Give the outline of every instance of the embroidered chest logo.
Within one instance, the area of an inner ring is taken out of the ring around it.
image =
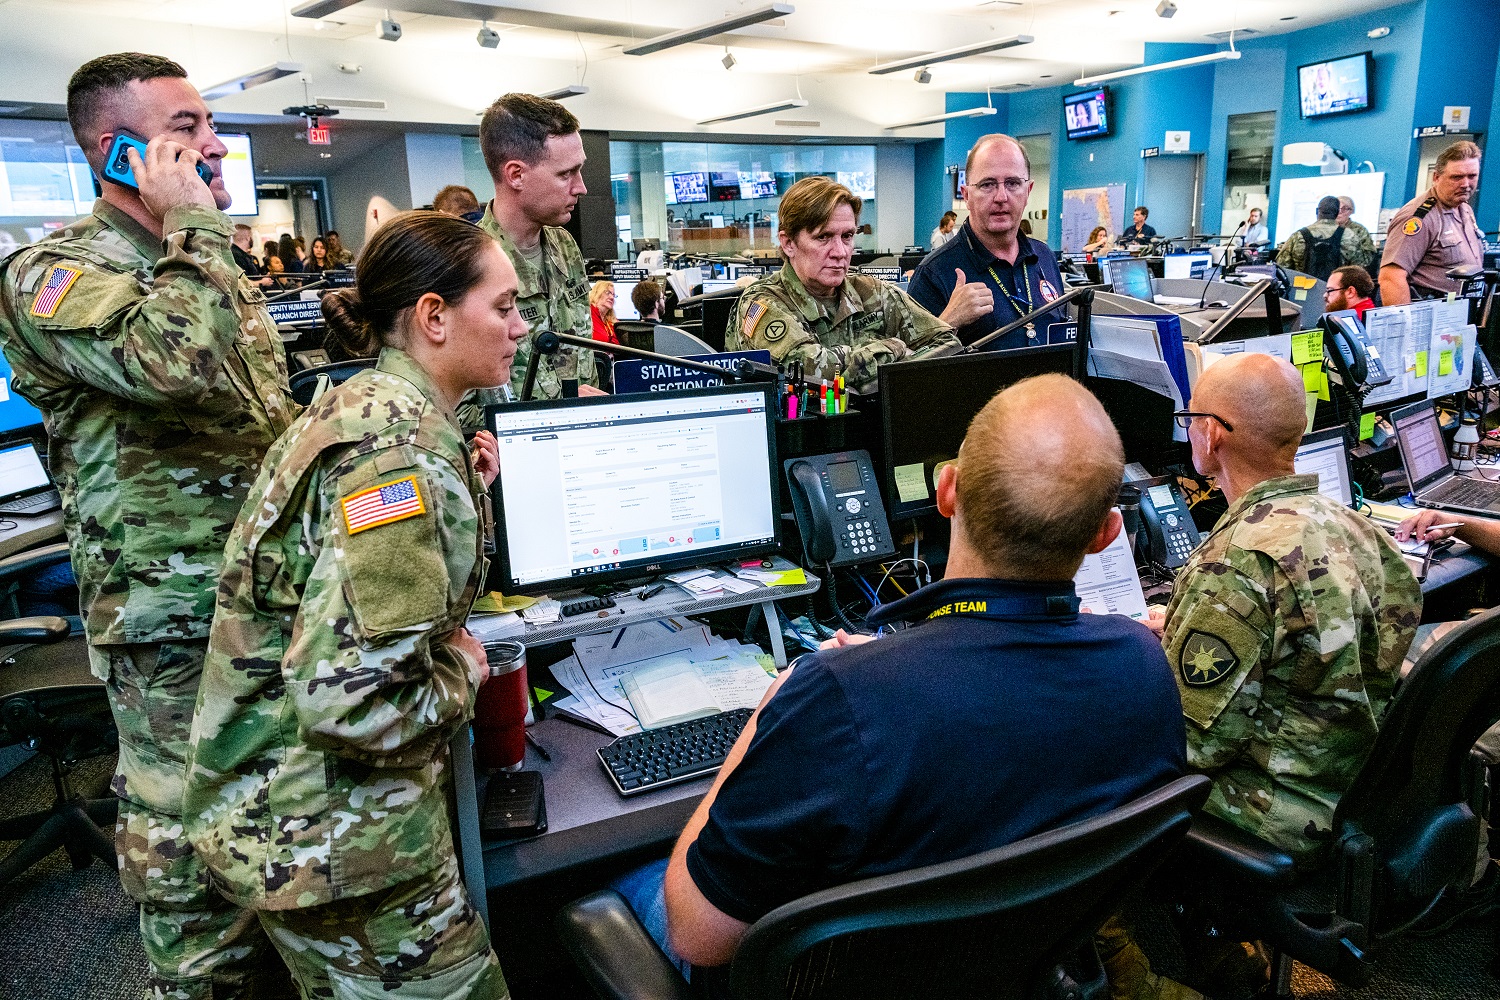
[[[1179,668],[1185,683],[1192,687],[1206,687],[1215,685],[1229,675],[1238,664],[1238,658],[1226,643],[1217,636],[1192,629],[1182,645],[1179,654]]]

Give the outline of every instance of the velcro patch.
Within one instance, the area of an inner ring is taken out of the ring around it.
[[[786,323],[781,320],[774,320],[768,326],[766,336],[766,340],[773,343],[778,341],[786,335],[787,329]]]
[[[63,300],[81,275],[81,270],[75,267],[56,263],[47,273],[33,300],[30,311],[31,316],[42,318],[52,318]]]
[[[1238,658],[1227,643],[1217,636],[1193,629],[1181,647],[1179,655],[1179,668],[1185,683],[1192,687],[1205,687],[1215,685],[1231,674],[1239,663]]]
[[[1411,218],[1406,222],[1402,228],[1403,233],[1409,236],[1413,236],[1419,233],[1422,228],[1422,220],[1415,218]]]
[[[745,316],[743,337],[748,338],[753,335],[759,322],[767,312],[766,306],[760,302],[754,302],[748,308]]]
[[[351,536],[367,529],[425,514],[427,511],[415,475],[403,478],[359,491],[343,499],[341,504],[348,531]]]

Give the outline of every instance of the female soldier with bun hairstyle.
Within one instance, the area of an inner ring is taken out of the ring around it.
[[[484,432],[467,448],[453,411],[467,389],[506,384],[517,345],[527,329],[516,308],[517,275],[498,244],[473,224],[433,212],[412,212],[381,226],[360,256],[355,287],[324,297],[330,337],[349,357],[378,356],[378,363],[324,394],[276,443],[230,537],[192,734],[186,811],[190,836],[225,896],[255,914],[286,962],[304,997],[505,997],[508,992],[493,951],[459,878],[445,800],[446,742],[471,715],[475,694],[487,671],[484,649],[463,625],[483,576],[483,495],[499,469],[496,441]]]

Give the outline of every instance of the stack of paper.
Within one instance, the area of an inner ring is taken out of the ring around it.
[[[1128,539],[1123,529],[1102,552],[1086,555],[1082,564],[1074,579],[1075,590],[1083,607],[1095,614],[1121,614],[1143,622],[1148,616],[1147,605]]]

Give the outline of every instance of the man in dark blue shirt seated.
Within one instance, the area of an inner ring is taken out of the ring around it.
[[[970,216],[949,241],[925,257],[913,274],[907,291],[918,303],[953,327],[966,345],[1046,305],[1062,293],[1063,283],[1056,259],[1045,243],[1018,232],[1032,188],[1029,159],[1019,141],[1008,135],[998,133],[980,137],[968,154],[963,195]],[[1010,349],[1058,342],[1065,337],[1066,307],[1061,307],[989,344],[989,350]]]
[[[750,722],[678,841],[664,875],[668,950],[699,967],[730,962],[750,924],[777,906],[830,886],[969,856],[1110,810],[1170,782],[1185,771],[1185,736],[1177,687],[1158,642],[1148,628],[1122,616],[1081,613],[1072,581],[1086,553],[1103,550],[1122,528],[1115,504],[1123,466],[1121,442],[1099,402],[1071,378],[1051,374],[1023,381],[996,396],[974,420],[956,462],[942,468],[937,489],[939,510],[954,522],[946,578],[874,613],[868,621],[907,626],[880,640],[843,634],[781,676]],[[626,893],[650,930],[662,896],[640,884]]]
[[[1133,213],[1133,225],[1127,228],[1122,232],[1119,243],[1124,245],[1145,243],[1157,237],[1157,231],[1145,221],[1149,218],[1149,209],[1145,206],[1138,206]]]

